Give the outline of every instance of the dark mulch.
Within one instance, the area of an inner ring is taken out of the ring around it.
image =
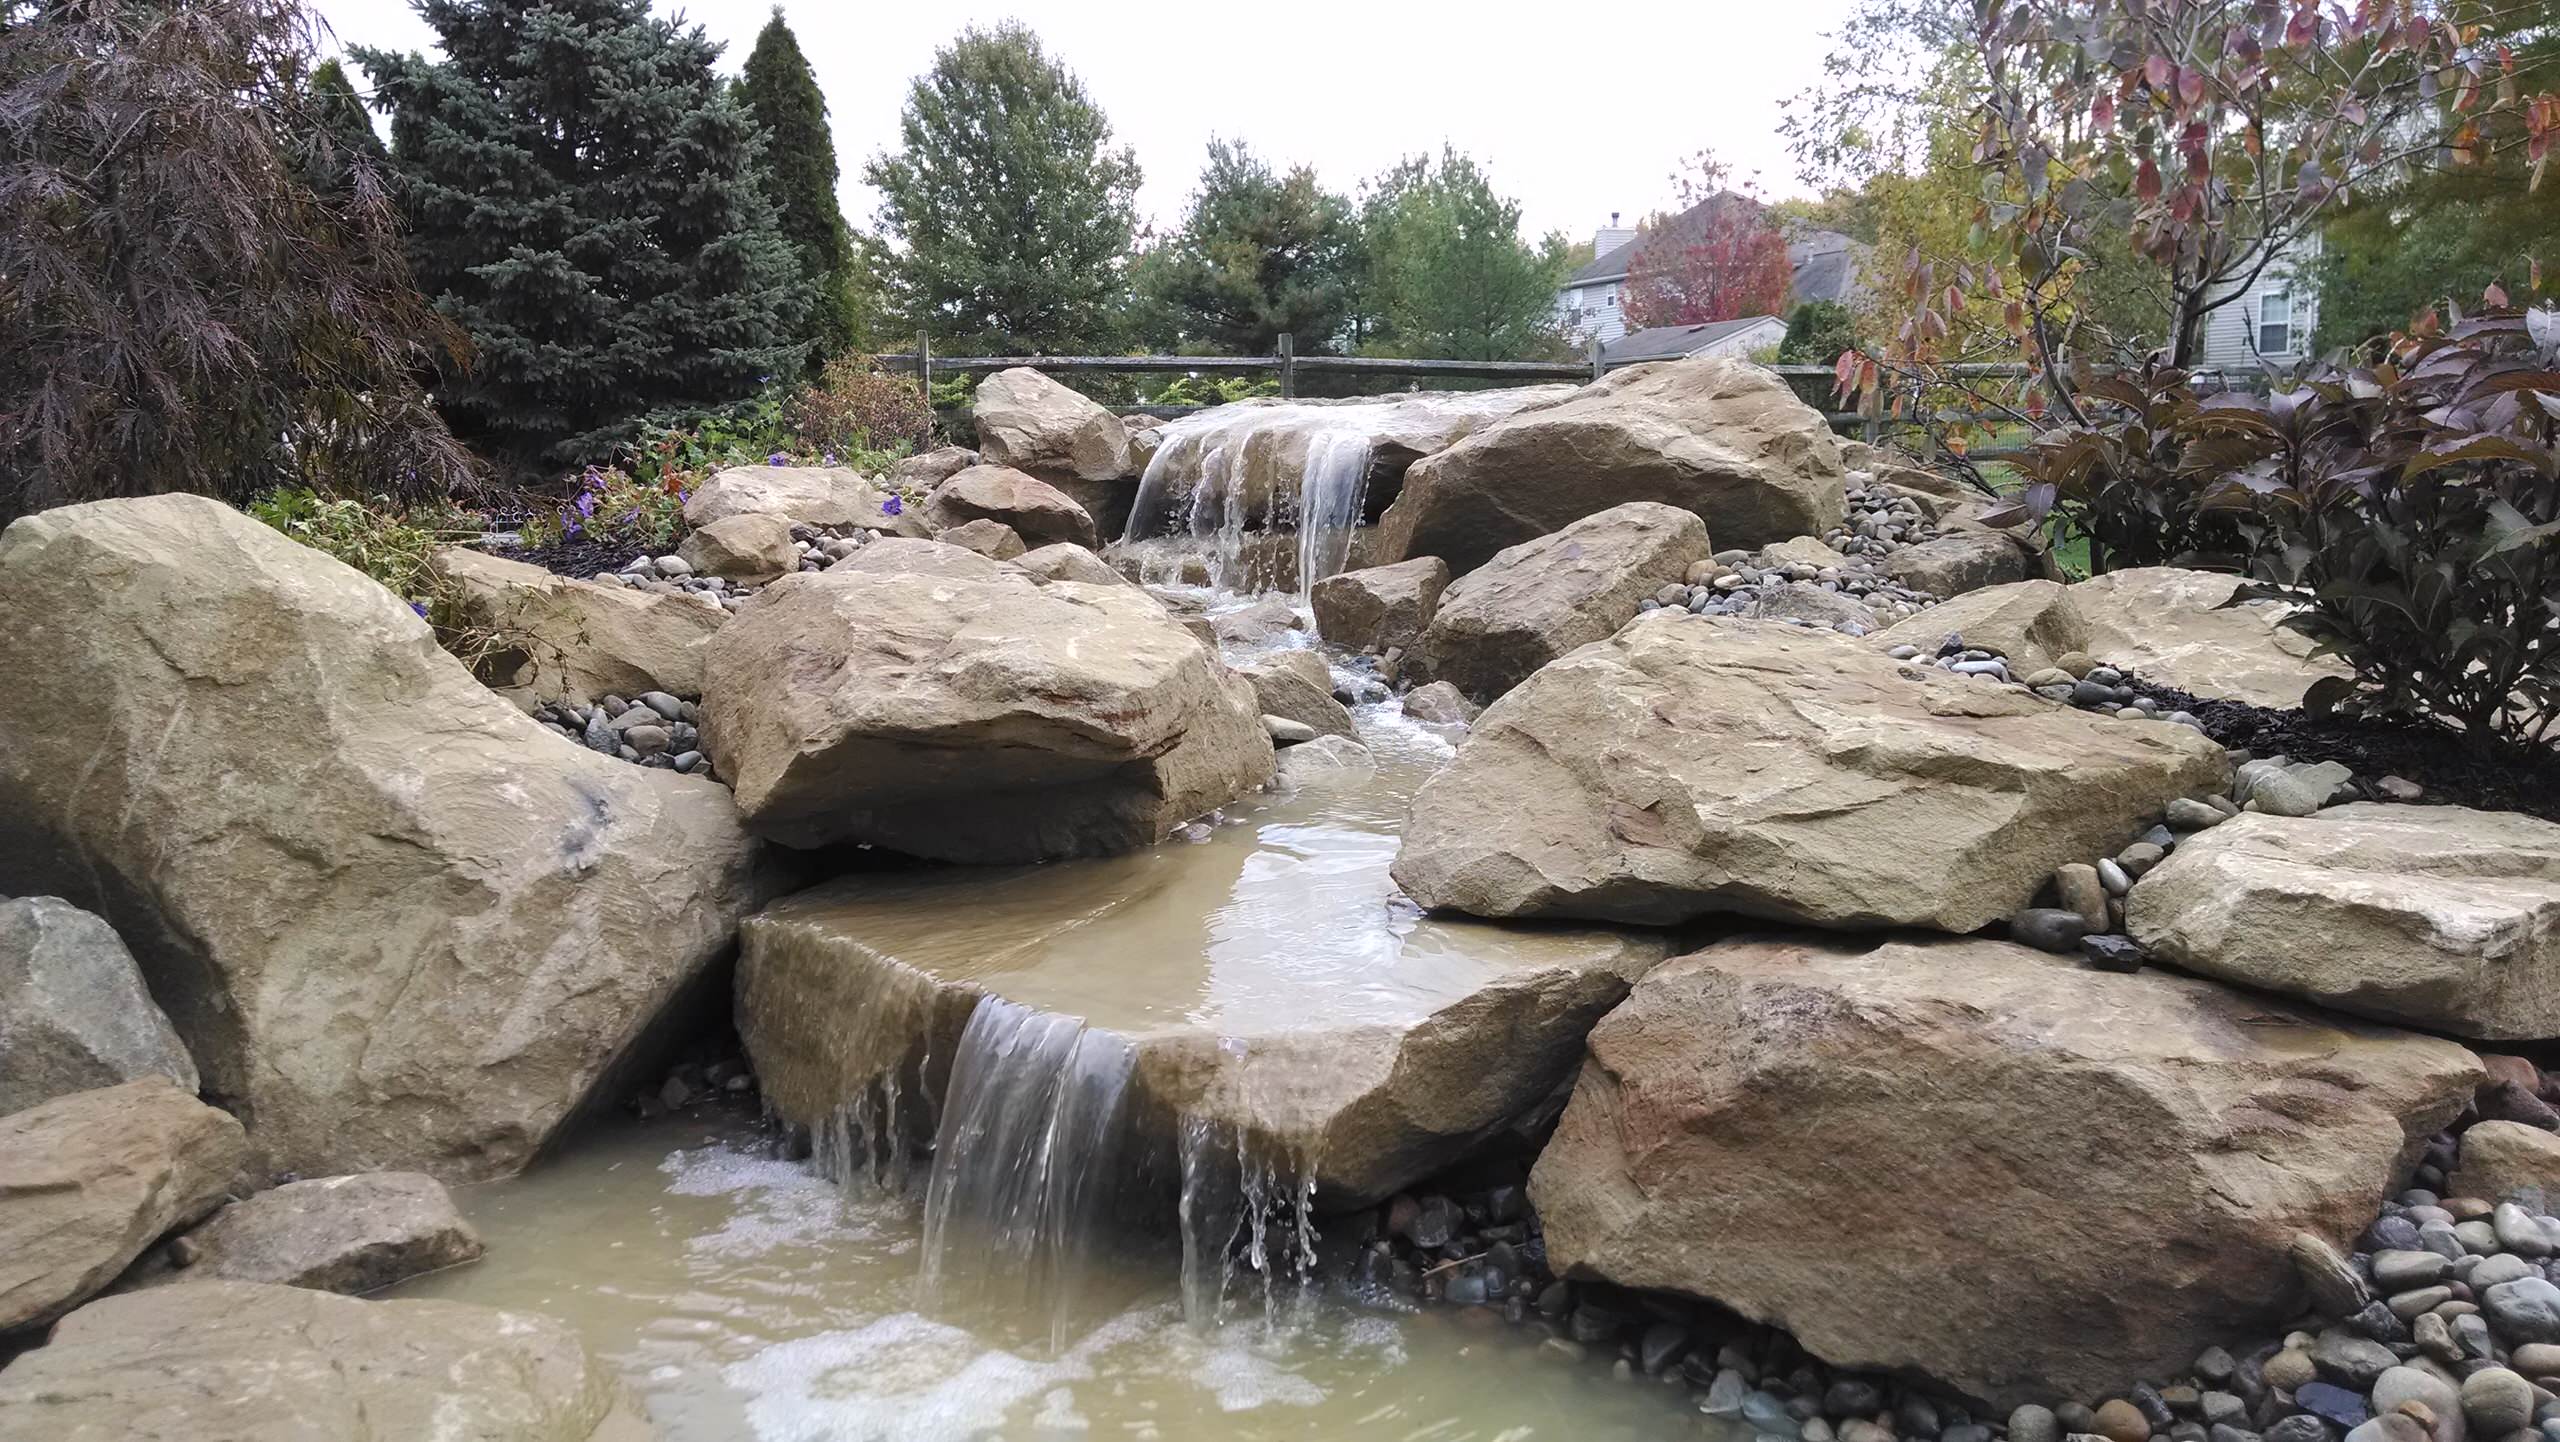
[[[559,575],[591,580],[600,572],[619,572],[642,552],[642,547],[626,542],[606,543],[583,539],[570,539],[553,545],[536,549],[520,547],[488,547],[489,554],[538,566]]]
[[[2390,774],[2416,783],[2424,789],[2423,802],[2521,812],[2560,823],[2560,751],[2537,751],[2469,738],[2436,723],[2313,715],[2299,709],[2270,710],[2231,700],[2206,699],[2132,678],[2129,683],[2167,708],[2186,710],[2198,718],[2215,741],[2262,756],[2281,754],[2298,761],[2337,761],[2351,768],[2359,782],[2370,784]]]

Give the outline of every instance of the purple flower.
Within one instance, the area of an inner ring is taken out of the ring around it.
[[[788,458],[785,453],[777,451],[768,455],[768,465],[775,467],[781,467],[788,464]]]
[[[883,503],[882,509],[885,514],[893,516],[902,514],[903,510],[902,498],[896,495],[891,495]]]
[[[837,459],[833,451],[822,452],[821,465],[828,467],[834,467],[837,463]]]
[[[597,503],[597,493],[593,491],[581,492],[575,503],[575,508],[581,517],[592,517]]]
[[[426,605],[421,602],[413,601],[409,603],[414,613],[421,619],[426,619],[428,612]]]

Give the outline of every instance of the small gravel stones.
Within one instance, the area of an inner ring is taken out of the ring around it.
[[[2311,1359],[2323,1378],[2342,1386],[2368,1390],[2382,1374],[2396,1365],[2397,1357],[2389,1347],[2372,1339],[2338,1328],[2332,1328],[2320,1333],[2311,1350]]]
[[[2093,1428],[2096,1434],[2113,1442],[2147,1442],[2152,1433],[2152,1424],[2132,1402],[2119,1398],[2106,1401],[2095,1409]]]
[[[593,703],[552,702],[535,709],[532,717],[547,730],[579,743],[596,752],[639,764],[693,774],[709,774],[699,744],[699,704],[653,690],[632,701],[611,694]]]
[[[2098,970],[2127,974],[2139,972],[2148,959],[2148,952],[2135,939],[2120,933],[2099,933],[2083,936],[2078,946],[2083,959]]]
[[[2535,1405],[2532,1386],[2523,1376],[2508,1368],[2492,1366],[2475,1371],[2463,1379],[2459,1389],[2459,1406],[2474,1435],[2491,1439],[2500,1438],[2533,1424]]]
[[[2481,1306],[2491,1325],[2518,1341],[2533,1343],[2560,1343],[2560,1289],[2543,1277],[2529,1277],[2488,1287],[2481,1295]]]
[[[2045,951],[2067,955],[2077,954],[2082,939],[2090,934],[2091,928],[2079,911],[2056,908],[2027,908],[2015,914],[2009,921],[2009,934],[2011,939]]]
[[[2377,1252],[2370,1260],[2375,1281],[2384,1291],[2395,1293],[2433,1285],[2444,1277],[2450,1268],[2448,1260],[2432,1252],[2409,1250]]]

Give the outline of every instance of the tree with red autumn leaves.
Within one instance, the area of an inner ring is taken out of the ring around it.
[[[1674,179],[1682,208],[1649,223],[1632,256],[1621,305],[1630,328],[1702,324],[1750,316],[1784,314],[1793,273],[1785,236],[1746,183],[1740,190],[1726,188],[1727,168],[1701,150]]]

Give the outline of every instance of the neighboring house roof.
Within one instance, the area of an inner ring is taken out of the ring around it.
[[[1872,247],[1838,231],[1790,228],[1789,258],[1793,272],[1791,300],[1855,302],[1865,295],[1858,275]],[[1593,259],[1570,274],[1562,284],[1567,288],[1624,280],[1650,237],[1642,236]],[[1670,222],[1674,230],[1699,219],[1709,206],[1758,203],[1730,192],[1701,202]]]
[[[1605,366],[1684,357],[1759,327],[1777,327],[1783,334],[1784,322],[1773,316],[1755,316],[1697,325],[1656,327],[1634,332],[1602,345],[1601,360]]]

